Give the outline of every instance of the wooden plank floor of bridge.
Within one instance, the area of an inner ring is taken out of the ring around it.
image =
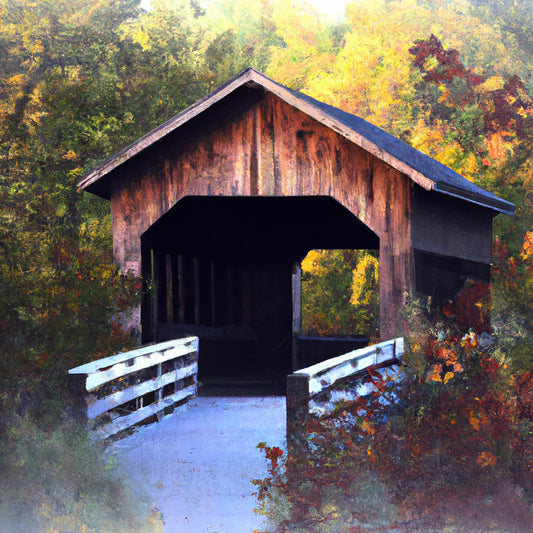
[[[200,397],[193,400],[187,411],[169,416],[158,423],[143,427],[133,434],[111,445],[108,453],[115,457],[118,467],[141,497],[148,498],[163,515],[166,533],[190,532],[195,533],[247,533],[264,530],[264,517],[255,514],[256,501],[252,493],[256,490],[249,480],[265,477],[267,473],[264,455],[256,446],[260,442],[285,449],[285,397],[277,396],[260,397]]]

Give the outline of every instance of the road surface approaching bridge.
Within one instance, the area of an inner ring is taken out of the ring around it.
[[[252,494],[255,488],[249,480],[266,477],[267,472],[264,455],[256,446],[262,442],[285,449],[285,397],[278,396],[234,397],[213,397],[201,396],[190,401],[188,410],[164,418],[161,422],[139,428],[135,433],[112,444],[108,451],[132,488],[156,507],[163,515],[165,533],[205,533],[247,533],[264,530],[264,517],[255,514],[256,500]]]

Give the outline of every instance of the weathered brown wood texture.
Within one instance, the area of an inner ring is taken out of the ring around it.
[[[111,194],[114,234],[114,252],[119,266],[140,269],[141,253],[141,234],[186,195],[232,196],[331,196],[344,206],[374,232],[380,238],[380,270],[381,334],[386,338],[394,334],[395,318],[404,293],[414,289],[413,253],[411,242],[411,189],[417,186],[407,177],[341,136],[268,92],[263,99],[233,121],[218,124],[199,138],[196,132],[183,132],[153,147],[144,153],[142,162],[134,160],[121,167],[119,176],[112,181]]]

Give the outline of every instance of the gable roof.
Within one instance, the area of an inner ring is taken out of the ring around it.
[[[104,197],[109,197],[106,177],[123,164],[196,117],[202,114],[243,86],[257,87],[272,93],[287,103],[328,127],[404,174],[426,190],[431,190],[468,201],[507,214],[514,214],[515,206],[465,179],[454,171],[379,128],[360,118],[279,84],[256,70],[248,68],[236,77],[103,162],[84,176],[78,185],[79,190],[85,190]]]

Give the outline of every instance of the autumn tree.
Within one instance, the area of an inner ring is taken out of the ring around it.
[[[373,252],[362,250],[311,250],[301,263],[302,277],[302,329],[305,334],[323,336],[337,336],[364,335],[374,339],[379,338],[379,296],[378,261]]]
[[[109,207],[86,195],[77,194],[76,185],[84,170],[144,133],[143,129],[197,98],[197,93],[178,99],[173,79],[164,90],[175,88],[173,108],[152,105],[149,85],[138,78],[155,72],[144,69],[147,63],[140,44],[127,32],[140,13],[137,0],[32,2],[24,0],[7,0],[0,3],[0,285],[0,352],[2,413],[0,431],[3,446],[11,452],[0,459],[0,468],[6,484],[0,496],[2,521],[9,528],[54,530],[68,524],[73,530],[110,531],[110,523],[122,530],[137,530],[143,526],[127,506],[119,512],[108,504],[116,497],[126,497],[123,486],[105,469],[82,429],[68,418],[69,406],[65,384],[68,368],[92,358],[108,355],[135,341],[120,329],[119,316],[135,299],[139,281],[119,275],[112,261]],[[87,519],[87,508],[92,506],[102,518]],[[91,484],[101,487],[98,492],[90,491]]]
[[[316,8],[304,2],[296,4],[287,0],[272,0],[273,13],[272,17],[276,28],[276,32],[283,44],[273,49],[267,73],[280,82],[294,89],[308,92],[307,79],[314,79],[318,82],[327,80],[330,66],[341,45],[343,34],[343,28],[341,23],[333,23],[323,17]]]
[[[252,67],[265,72],[274,50],[285,45],[276,31],[276,24],[273,18],[274,9],[270,0],[253,1],[249,0],[216,0],[207,6],[206,21],[209,28],[209,34],[206,52],[206,60],[211,79],[211,87],[215,88],[224,83],[248,67]]]

